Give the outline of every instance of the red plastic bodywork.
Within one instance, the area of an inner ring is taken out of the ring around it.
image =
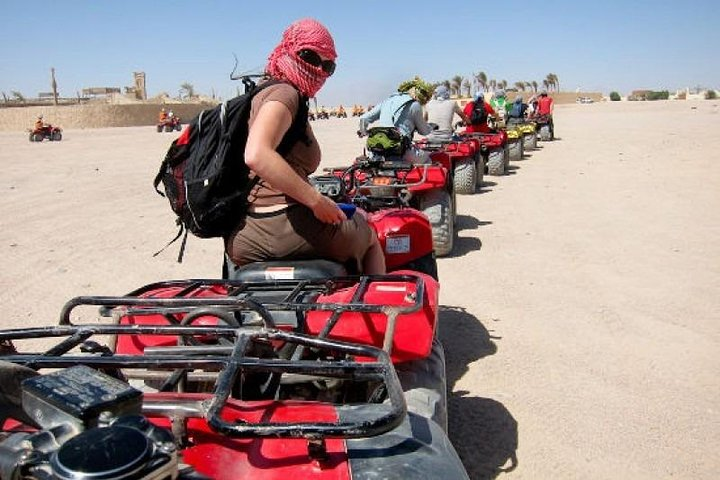
[[[259,480],[309,479],[326,480],[349,480],[351,476],[345,441],[341,439],[326,439],[327,460],[319,462],[308,455],[308,439],[253,438],[245,439],[233,438],[214,432],[203,418],[187,418],[187,438],[189,445],[180,451],[180,461],[193,466],[198,472],[216,480],[254,479]],[[312,422],[333,423],[338,421],[337,412],[331,404],[315,402],[289,401],[241,401],[229,399],[222,413],[222,418],[229,422],[239,420],[249,423],[302,423]],[[211,398],[208,394],[146,393],[145,399],[171,402],[179,400],[192,400],[201,401]],[[31,431],[35,430],[13,420],[7,420],[3,426],[4,431]],[[162,416],[155,417],[145,414],[154,425],[171,429],[170,419]]]
[[[429,355],[437,323],[439,294],[438,283],[428,275],[410,271],[398,271],[393,273],[421,276],[425,284],[422,308],[418,311],[397,316],[391,353],[392,362],[396,363],[424,358]],[[379,313],[344,312],[330,334],[331,338],[382,347],[387,327],[388,320],[386,315]],[[397,306],[406,307],[415,302],[416,289],[414,282],[388,283],[378,281],[372,283],[365,294],[358,302],[362,304],[381,305],[388,307]],[[326,311],[310,311],[306,318],[308,333],[315,335],[319,334],[333,313]],[[330,295],[320,296],[317,301],[321,303],[349,303],[357,289],[357,285],[350,288],[340,290]]]
[[[399,275],[406,274],[422,277],[425,285],[423,303],[419,311],[398,316],[391,356],[393,362],[401,362],[426,357],[429,353],[437,322],[439,293],[438,283],[432,277],[413,271],[395,271]],[[328,336],[329,338],[371,345],[382,348],[388,320],[387,315],[380,313],[366,313],[344,312],[335,326]],[[408,306],[415,302],[415,281],[392,282],[372,281],[364,297],[358,303],[388,306]],[[164,335],[119,335],[117,342],[115,352],[119,354],[138,354],[144,352],[145,348],[153,346],[168,346],[177,344],[177,337]],[[164,315],[152,314],[150,315],[125,315],[120,318],[120,325],[164,325],[170,322]],[[308,311],[304,333],[318,335],[327,322],[332,312],[322,311]],[[332,303],[349,304],[357,285],[353,287],[341,290],[330,295],[321,295],[316,303]],[[149,291],[143,297],[172,298],[181,295],[182,287],[165,287]],[[223,286],[214,286],[199,291],[195,290],[185,297],[222,297],[227,294]],[[193,325],[217,325],[217,318],[208,316],[195,319]]]
[[[507,143],[507,134],[504,130],[500,130],[494,133],[469,133],[463,135],[465,140],[477,142],[477,144],[485,147],[489,149],[491,148],[502,147]]]
[[[375,230],[384,253],[387,270],[391,271],[411,261],[429,254],[433,251],[432,234],[430,223],[425,215],[416,210],[407,208],[393,208],[366,214],[368,222],[374,230]],[[410,250],[400,252],[388,245],[388,238],[391,243],[396,245],[406,241]]]

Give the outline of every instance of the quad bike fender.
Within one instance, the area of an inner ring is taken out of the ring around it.
[[[203,418],[187,418],[187,434],[196,440],[192,445],[182,451],[183,461],[208,478],[233,480],[244,478],[263,480],[278,480],[290,478],[328,480],[348,480],[352,479],[347,456],[345,439],[326,438],[325,443],[327,458],[321,462],[309,455],[308,440],[301,438],[233,438],[215,433]],[[313,402],[289,401],[262,401],[252,402],[229,399],[222,413],[224,420],[252,423],[269,422],[275,423],[318,422],[336,423],[339,416],[337,409],[332,404]],[[167,428],[172,428],[166,417],[151,418],[153,424]],[[209,396],[201,394],[183,394],[183,398],[196,398],[199,402]],[[153,399],[172,398],[174,394],[148,394]]]
[[[470,157],[474,156],[480,148],[480,141],[473,139],[464,142],[452,143],[447,145],[447,152],[448,152],[459,158],[463,158]]]
[[[447,167],[438,165],[432,165],[428,166],[419,166],[408,172],[406,179],[407,184],[419,183],[422,180],[425,168],[427,168],[426,181],[419,185],[409,187],[410,192],[421,192],[434,189],[443,188],[447,185],[449,176],[447,172],[451,171]],[[445,157],[449,163],[449,157],[445,154]]]
[[[438,282],[428,275],[412,271],[397,271],[393,274],[421,277],[423,286],[423,296],[420,308],[415,311],[397,315],[390,352],[393,363],[409,361],[427,357],[430,353],[436,329],[438,316],[439,286]],[[374,313],[346,311],[342,313],[337,323],[328,336],[333,339],[371,345],[382,348],[388,328],[389,315],[382,313]],[[381,281],[373,281],[358,303],[385,306],[388,313],[392,313],[394,307],[406,307],[415,303],[417,294],[415,281],[386,283]],[[306,321],[309,335],[318,335],[332,317],[333,312],[314,310],[307,313]],[[359,285],[339,290],[331,294],[318,296],[317,303],[350,303]]]
[[[431,224],[424,214],[414,209],[406,208],[401,209],[397,208],[379,211],[367,214],[368,222],[376,232],[379,242],[384,252],[387,270],[392,271],[406,264],[432,253],[433,249]]]
[[[143,353],[146,347],[171,346],[177,344],[177,337],[173,335],[149,335],[121,335],[116,338],[115,353],[135,355]],[[165,286],[157,288],[151,288],[139,295],[143,298],[176,298],[180,296],[187,298],[214,298],[227,296],[227,290],[218,284],[209,288],[201,290],[194,290],[189,293],[185,293],[185,286]],[[165,325],[170,323],[167,317],[159,314],[145,315],[126,315],[119,316],[117,322],[121,325]],[[198,325],[218,325],[217,317],[201,317],[192,323]]]
[[[448,152],[444,151],[436,151],[430,153],[430,158],[433,163],[441,165],[444,169],[451,170],[452,168],[452,160]]]
[[[427,479],[465,480],[469,477],[457,453],[443,429],[431,419],[410,411],[403,423],[392,431],[376,437],[346,440],[349,465],[353,480],[375,480],[379,478],[393,478],[414,480]],[[353,411],[349,410],[344,415],[351,415]]]

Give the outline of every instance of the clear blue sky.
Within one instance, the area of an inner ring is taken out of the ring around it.
[[[417,74],[429,81],[440,81],[459,75],[466,77],[483,70],[493,80],[541,82],[551,72],[558,76],[561,89],[625,93],[640,88],[672,90],[696,86],[720,88],[719,33],[716,0],[657,1],[565,0],[485,2],[441,2],[393,0],[336,1],[146,0],[0,0],[0,92],[19,91],[28,98],[50,89],[50,67],[54,67],[61,96],[73,96],[83,88],[103,86],[129,87],[134,71],[146,71],[148,95],[153,96],[164,91],[176,96],[181,84],[189,81],[198,93],[230,97],[240,85],[228,79],[237,53],[241,69],[263,69],[268,55],[289,23],[301,17],[314,17],[324,23],[333,34],[339,55],[337,71],[317,96],[320,104],[374,103],[393,91],[400,82]]]

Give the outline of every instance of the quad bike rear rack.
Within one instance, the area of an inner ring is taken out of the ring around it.
[[[156,372],[163,384],[159,391],[171,391],[193,371],[207,372],[216,385],[207,401],[159,402],[150,398],[145,400],[144,413],[161,411],[172,417],[203,417],[212,429],[229,437],[334,438],[359,438],[379,435],[395,428],[407,414],[402,388],[390,358],[397,316],[419,311],[423,307],[424,285],[422,278],[412,275],[377,275],[316,280],[273,280],[257,282],[223,279],[198,279],[165,281],[146,285],[124,296],[81,296],[73,298],[63,306],[58,326],[0,330],[0,345],[15,345],[17,341],[34,340],[55,343],[42,351],[19,353],[7,348],[0,349],[0,359],[35,369],[64,368],[82,364],[125,378],[124,371]],[[388,400],[383,404],[371,399],[365,403],[335,406],[339,414],[344,409],[362,409],[363,415],[337,416],[363,420],[332,423],[323,422],[277,423],[230,423],[222,418],[221,413],[237,384],[249,373],[267,373],[279,383],[281,377],[337,379],[382,382]],[[332,339],[328,337],[344,312],[383,313],[388,320],[382,348]],[[414,284],[415,294],[401,305],[366,304],[360,301],[374,282]],[[322,331],[316,336],[279,329],[274,318],[280,314],[304,315],[313,310],[331,312]],[[99,343],[109,338],[113,344],[120,336],[160,335],[177,337],[177,345],[152,346],[139,353],[119,354]],[[259,343],[268,344],[285,343],[294,347],[296,353],[289,359],[248,356],[249,345]],[[329,294],[356,285],[357,289],[348,303],[317,303],[318,294]],[[71,319],[76,307],[100,307],[100,316],[114,316],[114,321]],[[118,324],[117,316],[159,315],[168,322],[161,324]],[[192,295],[214,287],[226,289],[226,295],[214,297]],[[320,360],[304,360],[301,353],[306,349],[324,353]],[[196,325],[191,322],[201,317],[217,318],[217,325]],[[146,296],[165,288],[173,289],[174,295],[168,298]],[[249,315],[257,321],[245,323],[242,319]],[[214,339],[211,345],[197,339]]]
[[[58,369],[84,365],[118,376],[123,369],[174,369],[176,373],[199,368],[219,371],[213,392],[201,399],[179,395],[154,399],[152,395],[145,395],[142,412],[147,415],[163,415],[175,420],[196,417],[203,418],[214,431],[232,438],[270,437],[281,438],[305,438],[311,441],[326,438],[363,438],[383,434],[397,427],[406,416],[406,406],[401,386],[388,354],[378,348],[264,328],[252,330],[228,326],[186,326],[178,325],[156,326],[93,324],[19,329],[0,331],[0,343],[4,348],[0,360],[36,369]],[[259,372],[275,375],[298,374],[357,381],[362,380],[380,380],[386,389],[388,402],[335,405],[339,418],[356,418],[352,420],[333,422],[295,422],[291,423],[228,421],[221,415],[237,382],[242,382],[243,375]],[[231,340],[233,345],[157,347],[143,354],[129,355],[114,354],[107,350],[84,354],[95,345],[91,339],[97,335],[155,335],[210,336]],[[255,341],[277,341],[344,355],[351,359],[334,360],[289,360],[246,356],[249,345]],[[59,339],[58,343],[43,352],[17,353],[16,342],[29,339]],[[373,358],[369,363],[351,360],[355,356]],[[342,410],[359,411],[364,412],[360,415],[341,415]],[[70,352],[76,347],[80,347],[81,352]]]

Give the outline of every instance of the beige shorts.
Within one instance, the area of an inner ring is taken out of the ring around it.
[[[244,220],[238,227],[225,241],[225,250],[231,260],[239,267],[253,262],[288,259],[309,259],[320,258],[333,260],[347,265],[360,273],[363,258],[374,241],[375,233],[360,213],[338,225],[326,224],[317,219],[309,208],[296,204],[280,211],[265,213],[249,212]]]

